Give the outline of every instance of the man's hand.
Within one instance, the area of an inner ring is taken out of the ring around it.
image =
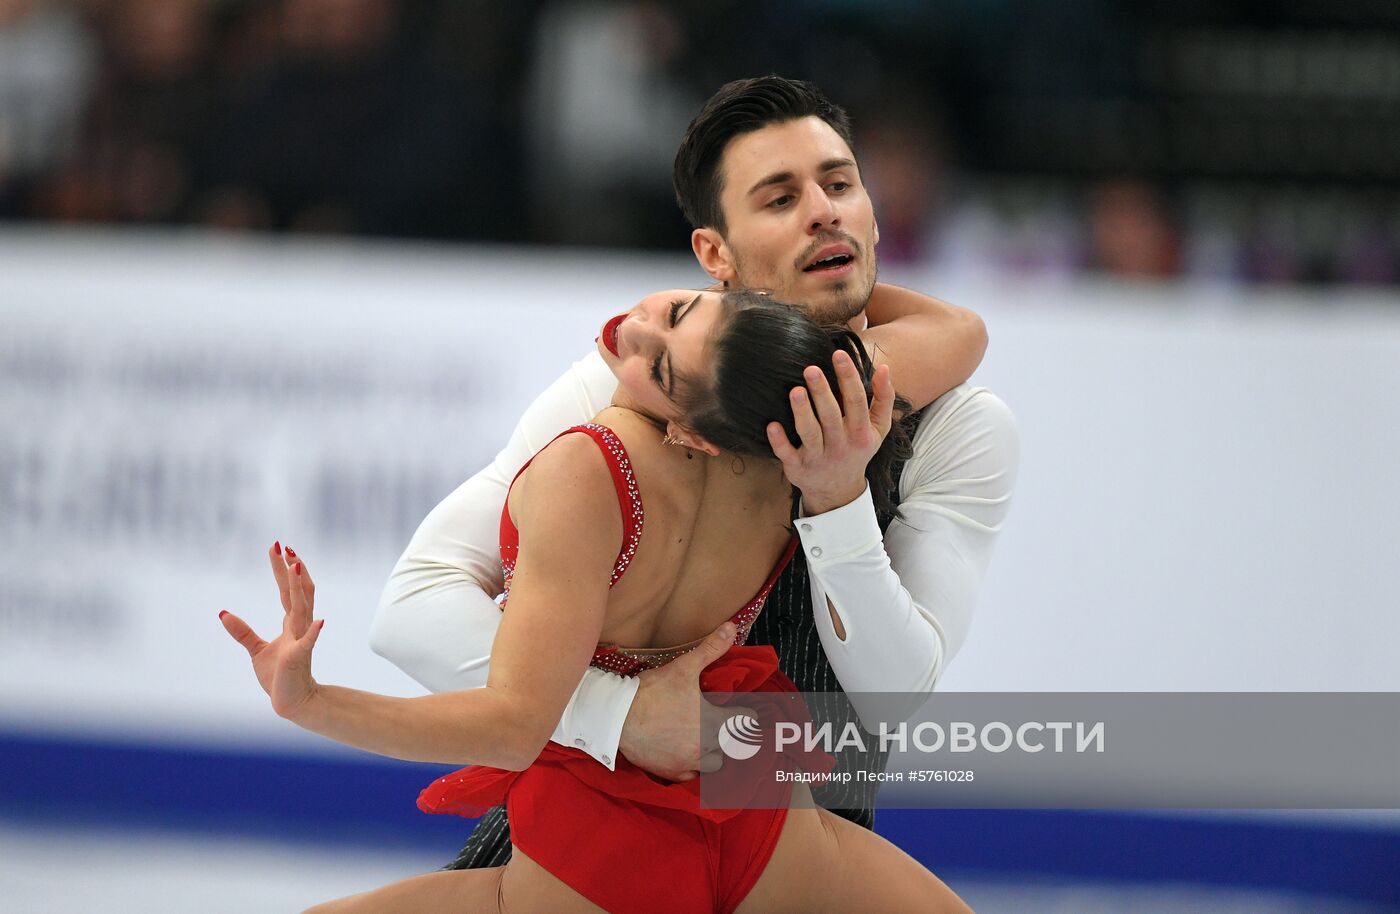
[[[782,462],[788,481],[802,492],[803,511],[808,514],[821,514],[843,506],[858,498],[866,487],[865,469],[891,427],[895,394],[888,365],[879,366],[872,379],[873,399],[868,407],[862,381],[850,355],[840,350],[832,357],[841,393],[839,404],[822,371],[811,365],[803,372],[808,387],[795,387],[789,395],[802,448],[793,448],[780,423],[770,423],[766,431],[775,456]]]
[[[700,773],[718,770],[722,762],[717,740],[720,727],[737,709],[717,707],[702,699],[699,683],[700,673],[729,649],[735,634],[735,624],[727,621],[690,652],[661,667],[639,674],[640,684],[622,731],[619,744],[620,752],[633,764],[654,775],[673,781],[688,781]]]

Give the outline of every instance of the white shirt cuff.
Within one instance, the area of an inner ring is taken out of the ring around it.
[[[874,508],[868,483],[861,495],[846,505],[818,515],[798,517],[796,526],[809,567],[818,568],[859,555],[882,543],[883,539]]]
[[[622,729],[640,684],[636,677],[624,677],[590,667],[565,709],[552,740],[560,744],[580,749],[594,758],[610,770],[614,770]]]

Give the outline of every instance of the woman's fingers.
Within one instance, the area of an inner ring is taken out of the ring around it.
[[[312,615],[312,602],[310,596],[302,584],[305,574],[303,564],[299,560],[293,563],[289,571],[290,610],[287,616],[291,635],[298,639],[306,633],[311,623]]]
[[[298,638],[306,633],[314,611],[314,601],[315,585],[303,562],[291,547],[282,548],[279,541],[269,551],[269,560],[277,583],[284,611],[284,631]]]
[[[310,625],[305,636],[299,639],[298,644],[302,649],[304,654],[309,656],[316,643],[323,628],[325,620],[321,619]]]
[[[226,631],[241,645],[246,649],[251,657],[255,656],[268,644],[262,639],[239,617],[227,611],[221,611],[219,617]]]
[[[315,584],[303,560],[298,557],[297,560],[299,570],[293,581],[299,581],[308,603],[314,611],[314,604]]]
[[[291,609],[287,563],[279,540],[269,550],[268,555],[273,574],[278,586],[281,602],[285,613],[289,613]]]

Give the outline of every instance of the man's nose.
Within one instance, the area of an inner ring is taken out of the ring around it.
[[[806,214],[809,233],[815,234],[823,229],[838,226],[840,222],[840,214],[834,202],[821,186],[814,183],[810,191],[806,196],[809,208]]]

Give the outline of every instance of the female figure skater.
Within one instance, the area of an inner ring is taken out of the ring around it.
[[[818,808],[700,810],[695,783],[665,783],[619,759],[612,773],[581,752],[550,744],[548,738],[588,664],[629,676],[679,657],[727,618],[739,646],[795,547],[793,493],[774,454],[793,455],[794,442],[817,431],[807,389],[818,410],[834,408],[830,391],[840,388],[851,440],[871,457],[867,471],[877,511],[892,511],[891,463],[907,443],[891,420],[896,398],[886,366],[875,371],[858,337],[845,327],[818,327],[803,311],[751,292],[658,292],[604,325],[597,345],[619,382],[615,400],[591,422],[562,433],[518,473],[501,519],[501,551],[508,596],[484,688],[404,699],[319,684],[310,676],[311,653],[325,620],[312,621],[314,586],[302,563],[270,552],[285,611],[282,635],[265,643],[237,616],[221,613],[226,630],[249,651],[256,674],[279,715],[340,742],[400,759],[476,765],[433,782],[419,800],[425,810],[476,815],[505,799],[514,845],[510,864],[492,869],[434,872],[313,908],[317,912],[441,911],[504,912],[960,912],[969,910],[945,884],[885,839]],[[793,691],[769,647],[734,647],[705,671],[702,689],[729,692]],[[808,365],[831,366],[817,382],[803,378]]]

